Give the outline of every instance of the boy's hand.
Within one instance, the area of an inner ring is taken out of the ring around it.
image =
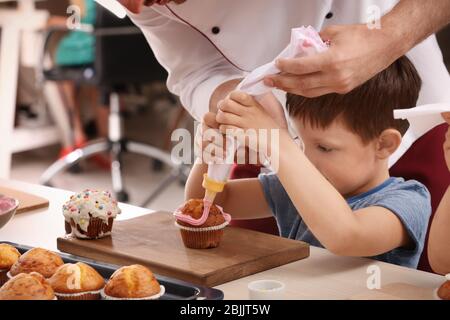
[[[282,130],[286,129],[286,122],[280,124],[276,121],[276,117],[269,114],[267,110],[251,96],[243,92],[233,90],[227,98],[218,104],[218,112],[216,118],[216,122],[220,124],[219,129],[221,133],[234,136],[238,141],[240,146],[244,146],[248,151],[245,156],[245,163],[266,163],[269,154],[272,154],[272,148],[279,143],[278,139],[280,132],[275,133],[271,130]],[[243,163],[242,154],[238,153],[239,163]]]
[[[280,129],[280,126],[253,97],[243,92],[238,91],[234,91],[225,99],[218,103],[218,112],[215,120],[220,124],[219,128],[221,133],[225,133],[229,129],[233,130],[240,129],[246,130],[251,129]]]
[[[446,134],[446,139],[443,146],[444,154],[447,166],[450,171],[450,126]],[[443,113],[442,116],[446,122],[450,125],[450,112],[446,112],[448,113]]]
[[[195,140],[196,147],[198,152],[201,152],[197,156],[204,162],[208,164],[213,163],[219,162],[219,160],[225,159],[226,152],[225,151],[226,144],[225,143],[225,138],[219,131],[219,124],[216,120],[216,114],[212,112],[208,112],[203,118],[201,124],[197,128]]]

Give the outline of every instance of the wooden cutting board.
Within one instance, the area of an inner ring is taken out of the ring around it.
[[[298,241],[286,239],[263,233],[228,226],[225,230],[223,240],[218,248],[202,250],[189,249],[184,247],[179,231],[175,226],[172,214],[164,212],[155,213],[124,221],[115,221],[111,237],[95,240],[81,240],[68,236],[57,239],[57,247],[61,251],[101,261],[122,265],[128,265],[136,263],[146,265],[154,272],[158,274],[172,277],[205,286],[215,286],[259,272],[305,258],[309,256],[309,248],[308,244]]]
[[[48,207],[50,202],[46,199],[27,193],[17,190],[6,188],[0,186],[0,194],[1,194],[17,199],[19,202],[19,206],[15,214],[42,208]]]
[[[435,300],[436,298],[434,292],[435,289],[417,287],[409,284],[403,283],[393,283],[386,285],[379,289],[371,290],[367,289],[367,291],[361,293],[351,297],[350,300]]]

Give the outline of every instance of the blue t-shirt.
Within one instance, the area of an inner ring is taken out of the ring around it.
[[[400,219],[408,233],[414,245],[410,248],[398,248],[371,258],[390,263],[416,269],[423,249],[429,219],[431,212],[430,194],[425,186],[414,180],[405,181],[401,178],[390,178],[381,185],[365,193],[347,199],[347,203],[353,211],[364,208],[376,206],[383,207],[391,211]],[[303,221],[279,180],[275,174],[260,174],[259,179],[263,188],[266,199],[276,219],[281,236],[292,239],[300,240],[315,246],[323,247]]]

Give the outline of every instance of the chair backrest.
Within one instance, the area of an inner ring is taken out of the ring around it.
[[[444,124],[429,132],[413,144],[413,145],[401,159],[391,169],[391,176],[403,177],[407,180],[412,179],[416,180],[424,184],[428,189],[431,195],[432,214],[429,222],[424,249],[419,264],[418,269],[429,272],[433,272],[428,260],[427,248],[428,244],[428,238],[430,227],[434,217],[434,214],[440,202],[450,183],[450,174],[445,161],[442,147],[445,140],[445,136],[448,126]]]
[[[127,18],[121,20],[102,7],[97,5],[96,22],[95,28],[96,32],[96,37],[95,64],[94,64],[96,83],[101,86],[115,86],[125,84],[138,84],[150,82],[158,80],[163,81],[167,80],[167,73],[163,67],[159,64],[145,38],[138,28]],[[115,28],[118,34],[113,33]]]

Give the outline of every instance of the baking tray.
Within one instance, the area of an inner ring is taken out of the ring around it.
[[[160,284],[165,286],[165,293],[159,300],[222,300],[224,296],[223,292],[217,289],[197,285],[176,279],[155,274],[155,276]],[[107,280],[120,266],[106,263],[85,258],[69,254],[57,252],[65,263],[69,263],[84,262],[92,267]],[[4,243],[16,247],[21,254],[33,248],[29,246],[4,241],[0,241],[0,243]]]

